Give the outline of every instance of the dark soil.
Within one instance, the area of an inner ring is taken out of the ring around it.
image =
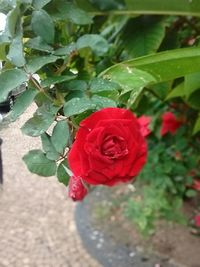
[[[200,237],[192,234],[189,227],[182,225],[173,223],[159,222],[153,235],[147,238],[142,237],[138,232],[133,223],[124,216],[124,211],[123,204],[126,198],[128,187],[119,185],[119,187],[108,188],[100,187],[88,195],[84,202],[78,205],[76,215],[78,228],[90,253],[94,255],[105,267],[200,267]],[[94,233],[99,233],[94,239]],[[92,240],[96,239],[96,244]],[[104,241],[99,243],[99,240]]]

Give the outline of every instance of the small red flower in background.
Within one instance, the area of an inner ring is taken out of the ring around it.
[[[79,201],[83,200],[83,199],[87,194],[87,190],[84,186],[82,182],[80,177],[72,176],[70,178],[69,185],[69,189],[68,193],[69,197],[73,199],[75,201]]]
[[[148,136],[151,132],[151,131],[148,127],[151,122],[151,120],[152,120],[150,116],[147,116],[143,115],[136,120],[138,121],[140,125],[140,129],[141,133],[144,137]]]
[[[196,179],[194,179],[192,186],[192,188],[198,191],[200,191],[200,180]]]
[[[198,216],[197,214],[194,218],[194,220],[195,226],[200,227],[200,213]]]
[[[182,124],[183,123],[179,120],[177,118],[174,114],[170,112],[167,112],[163,114],[162,119],[161,131],[160,132],[161,136],[163,136],[168,133],[170,133],[174,135],[175,134],[177,130]]]

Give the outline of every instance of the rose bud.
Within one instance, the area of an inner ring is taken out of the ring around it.
[[[151,123],[151,119],[152,120],[150,116],[147,116],[143,115],[137,119],[138,123],[139,123],[140,127],[141,134],[145,137],[149,135],[151,132],[152,131],[148,128],[150,123]]]
[[[81,122],[80,127],[77,132],[76,137],[68,156],[69,165],[75,176],[81,177],[84,182],[93,185],[98,185],[100,184],[110,186],[123,182],[125,183],[133,180],[133,178],[139,174],[146,161],[147,155],[147,147],[145,139],[141,132],[141,128],[134,114],[129,110],[118,108],[106,108],[95,112]]]
[[[81,179],[80,177],[72,176],[70,178],[69,185],[69,189],[68,193],[69,197],[73,199],[75,201],[82,201],[83,199],[87,194],[87,190],[83,184]]]
[[[163,114],[162,119],[161,131],[160,132],[161,136],[163,136],[168,133],[170,133],[174,135],[175,134],[177,130],[182,124],[182,122],[176,118],[176,117],[173,113],[169,112],[167,112]]]

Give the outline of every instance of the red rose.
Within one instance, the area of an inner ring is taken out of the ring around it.
[[[200,215],[196,215],[194,219],[195,225],[195,226],[200,227]]]
[[[68,159],[70,167],[75,176],[80,176],[83,180],[89,184],[96,185],[101,184],[111,186],[121,182],[126,182],[130,181],[139,173],[146,161],[147,153],[147,146],[145,140],[140,131],[140,126],[136,118],[132,112],[128,110],[119,108],[106,108],[94,113],[80,123],[80,127],[77,132],[76,139],[69,153]]]
[[[75,201],[79,201],[83,200],[83,199],[87,194],[87,190],[84,186],[82,182],[80,177],[79,177],[74,176],[70,177],[69,185],[69,189],[68,193],[69,197],[73,199]]]
[[[151,117],[149,116],[145,116],[143,115],[136,120],[138,121],[140,125],[140,129],[142,134],[144,137],[148,136],[151,132],[151,131],[148,127],[151,122]]]
[[[177,129],[182,125],[182,122],[178,120],[174,114],[170,112],[167,112],[163,114],[162,119],[161,131],[160,132],[161,136],[162,136],[168,133],[168,132],[172,134],[175,134]]]

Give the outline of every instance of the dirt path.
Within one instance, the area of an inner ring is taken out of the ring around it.
[[[2,129],[0,127],[0,136],[3,140],[2,153],[3,157],[4,177],[4,182],[3,189],[0,187],[0,267],[96,267],[101,267],[98,263],[88,255],[83,247],[75,226],[74,217],[74,212],[75,204],[67,198],[67,192],[66,188],[57,182],[55,177],[43,178],[30,174],[22,160],[22,156],[30,149],[38,148],[40,142],[38,138],[32,138],[22,135],[20,128],[34,110],[32,106],[17,122],[13,123]]]

